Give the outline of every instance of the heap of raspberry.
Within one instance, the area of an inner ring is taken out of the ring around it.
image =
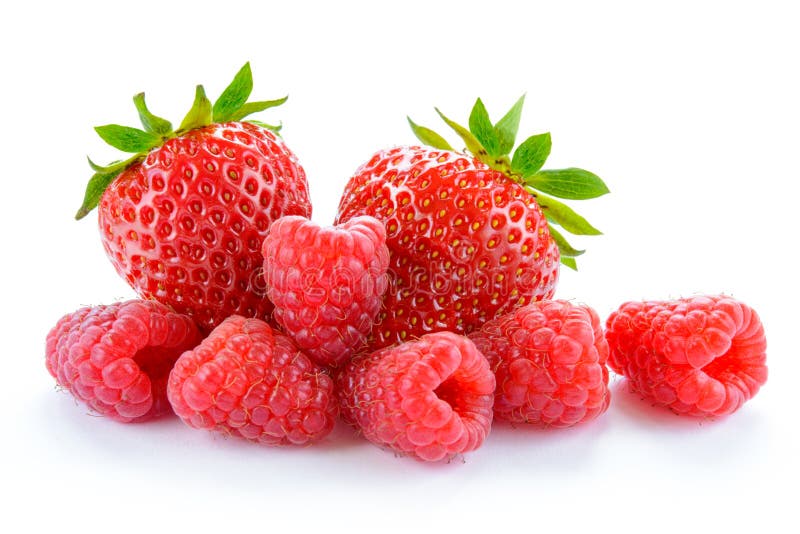
[[[269,445],[304,444],[321,439],[332,430],[337,410],[331,378],[325,374],[286,337],[275,332],[263,320],[232,316],[219,325],[197,348],[182,354],[169,377],[168,394],[175,412],[190,426],[236,435]]]
[[[747,305],[727,296],[699,296],[672,301],[627,302],[608,317],[606,334],[610,347],[609,364],[614,371],[627,376],[633,389],[645,397],[678,413],[701,417],[726,415],[734,412],[757,393],[767,378],[765,333],[758,315]]]
[[[61,318],[47,336],[46,347],[46,367],[58,383],[95,412],[121,422],[141,421],[170,412],[166,391],[166,382],[172,366],[181,353],[200,342],[200,335],[191,318],[174,312],[156,301],[132,301],[82,308]]]
[[[344,366],[337,378],[337,390],[344,419],[361,431],[368,440],[422,460],[436,461],[478,448],[489,433],[492,417],[492,405],[495,382],[486,360],[469,339],[449,332],[427,334],[417,340],[357,357]]]
[[[496,418],[517,423],[528,423],[546,427],[566,427],[593,419],[604,412],[609,406],[608,372],[605,366],[608,356],[608,346],[604,338],[599,317],[592,308],[563,301],[541,301],[526,306],[489,322],[470,336],[478,348],[486,357],[495,373],[497,382],[494,410]]]

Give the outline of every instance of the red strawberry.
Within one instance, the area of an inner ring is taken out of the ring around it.
[[[191,318],[176,313],[158,302],[133,300],[106,305],[82,308],[61,318],[47,336],[46,353],[46,367],[58,383],[95,412],[121,422],[139,422],[171,412],[167,397],[167,380],[173,365],[183,351],[193,348],[202,339]]]
[[[275,306],[273,317],[286,333],[317,363],[324,366],[336,366],[347,360],[357,350],[365,345],[367,335],[379,310],[385,290],[389,253],[385,243],[385,230],[381,222],[371,217],[357,217],[335,228],[323,228],[302,217],[288,216],[276,220],[263,244],[264,268],[268,296]]]
[[[215,329],[195,348],[181,355],[169,376],[168,397],[175,411],[189,426],[229,433],[269,445],[304,444],[321,439],[332,430],[337,410],[332,378],[325,374],[286,337],[275,332],[262,320],[231,316]]]
[[[495,380],[487,361],[468,338],[447,331],[425,335],[417,340],[358,356],[345,365],[337,377],[337,391],[344,420],[361,430],[367,439],[379,445],[386,445],[399,452],[409,454],[421,460],[434,461],[479,448],[490,431]]]
[[[727,415],[734,412],[755,395],[767,380],[766,351],[766,338],[760,318],[754,310],[745,304],[727,296],[698,296],[672,301],[626,302],[608,317],[606,335],[610,349],[609,364],[614,371],[627,376],[633,389],[645,397],[680,414],[702,417]]]
[[[96,172],[90,181],[77,218],[81,218],[99,204],[99,224],[103,245],[117,272],[143,297],[161,301],[192,317],[207,331],[233,313],[253,317],[268,317],[272,307],[265,295],[261,270],[260,246],[273,220],[289,214],[311,216],[306,177],[296,158],[269,126],[255,121],[241,122],[248,114],[281,104],[286,100],[246,102],[253,84],[250,69],[247,63],[213,106],[199,85],[194,104],[176,131],[169,122],[149,113],[142,94],[133,97],[145,130],[113,125],[95,128],[100,136],[115,148],[136,154],[127,160],[104,167],[92,165]]]
[[[544,193],[571,199],[593,198],[609,192],[600,178],[582,169],[540,170],[550,150],[550,134],[529,137],[509,156],[514,145],[523,98],[494,126],[479,98],[471,112],[470,131],[439,114],[462,138],[472,155],[456,152],[441,136],[410,121],[416,136],[434,148],[402,147],[379,151],[351,177],[340,203],[337,222],[343,222],[360,215],[373,215],[385,224],[390,252],[390,284],[379,319],[371,334],[376,348],[444,329],[467,334],[491,318],[531,302],[552,297],[557,279],[559,261],[575,269],[574,257],[582,252],[571,247],[554,225],[576,234],[599,234],[597,230],[568,207]]]
[[[488,322],[470,336],[480,351],[485,355],[496,375],[497,384],[494,408],[496,418],[519,423],[529,423],[547,427],[565,427],[593,419],[604,412],[609,407],[608,371],[605,365],[608,357],[608,345],[604,337],[599,316],[592,308],[563,301],[544,301],[531,304]]]

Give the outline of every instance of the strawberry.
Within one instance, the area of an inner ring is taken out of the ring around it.
[[[370,215],[385,223],[390,254],[389,283],[383,309],[371,334],[373,349],[441,330],[469,333],[494,317],[531,302],[550,298],[555,291],[559,262],[576,269],[575,257],[584,251],[573,248],[562,235],[562,229],[577,235],[595,235],[601,233],[565,204],[553,198],[592,199],[609,192],[600,177],[581,169],[541,170],[551,148],[550,133],[530,136],[509,156],[515,143],[524,96],[494,125],[479,98],[469,116],[469,130],[436,111],[465,143],[467,152],[456,152],[441,135],[408,119],[415,135],[430,147],[402,146],[376,152],[349,180],[338,208],[337,223],[362,215]]]
[[[297,159],[276,133],[279,128],[243,118],[247,115],[282,104],[287,98],[247,103],[252,87],[252,74],[247,63],[212,106],[202,86],[197,86],[194,104],[178,128],[149,112],[142,93],[133,97],[144,130],[111,124],[95,128],[100,137],[117,149],[133,154],[131,158],[102,167],[90,162],[95,172],[87,187],[83,203],[75,218],[80,219],[97,206],[102,245],[117,271],[142,298],[158,300],[191,317],[207,332],[231,314],[267,318],[273,309],[266,295],[261,268],[260,246],[272,222],[283,215],[311,216],[306,176]]]

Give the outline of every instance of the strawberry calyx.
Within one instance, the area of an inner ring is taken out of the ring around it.
[[[113,124],[99,126],[94,129],[104,141],[116,149],[133,155],[127,159],[115,161],[105,166],[99,165],[87,158],[94,173],[88,182],[82,205],[76,214],[75,219],[80,220],[93,210],[98,204],[103,193],[119,174],[132,165],[142,161],[151,150],[161,146],[168,140],[182,135],[191,130],[217,123],[240,121],[251,114],[281,105],[287,100],[288,96],[273,100],[247,102],[253,87],[252,73],[248,61],[237,73],[232,81],[213,104],[208,98],[202,85],[196,87],[194,103],[176,130],[168,120],[151,113],[146,105],[144,92],[137,94],[133,98],[143,129]],[[281,125],[271,125],[249,118],[249,122],[277,133],[281,129]]]
[[[487,110],[481,99],[477,99],[470,113],[467,127],[460,125],[435,108],[438,115],[461,139],[465,146],[464,151],[489,167],[502,173],[514,182],[519,184],[535,198],[548,222],[551,236],[559,248],[561,263],[577,271],[576,257],[586,252],[570,245],[562,232],[567,232],[574,235],[598,235],[603,234],[574,210],[558,199],[581,200],[596,198],[609,193],[609,189],[600,177],[586,170],[572,167],[563,169],[542,170],[551,150],[551,136],[549,132],[528,137],[514,149],[525,96],[524,94],[499,121],[492,123]],[[429,128],[417,124],[408,116],[408,121],[414,134],[422,143],[441,150],[456,151],[445,138]]]

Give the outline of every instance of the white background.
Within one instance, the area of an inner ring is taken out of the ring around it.
[[[11,2],[0,9],[2,191],[2,364],[0,390],[3,523],[51,531],[118,532],[182,528],[198,530],[249,528],[268,533],[280,527],[358,531],[454,529],[531,532],[606,530],[637,532],[797,530],[796,483],[798,476],[798,285],[796,255],[799,124],[798,27],[789,2],[455,3],[446,7],[431,1],[305,3],[145,2],[119,4]],[[577,274],[564,272],[556,295],[593,304],[603,317],[625,300],[726,292],[758,309],[768,331],[770,379],[760,394],[732,417],[714,422],[679,418],[643,402],[612,377],[612,406],[600,420],[572,430],[544,431],[496,425],[483,448],[450,465],[425,465],[375,448],[340,426],[323,444],[301,449],[272,449],[192,430],[173,417],[143,425],[122,425],[89,415],[65,393],[56,391],[44,365],[44,336],[60,316],[84,304],[106,303],[134,295],[103,256],[94,216],[73,222],[90,171],[84,156],[103,162],[115,158],[91,128],[109,122],[136,124],[132,95],[146,89],[151,110],[180,123],[199,82],[215,97],[246,60],[251,60],[258,100],[291,94],[287,105],[262,115],[265,121],[284,121],[283,136],[308,171],[316,221],[331,223],[344,185],[351,172],[379,148],[414,142],[404,117],[439,128],[432,106],[464,121],[475,97],[481,96],[495,120],[524,92],[528,92],[521,133],[552,132],[554,147],[547,167],[582,166],[604,177],[613,194],[575,206],[606,234],[573,243],[588,250]]]

